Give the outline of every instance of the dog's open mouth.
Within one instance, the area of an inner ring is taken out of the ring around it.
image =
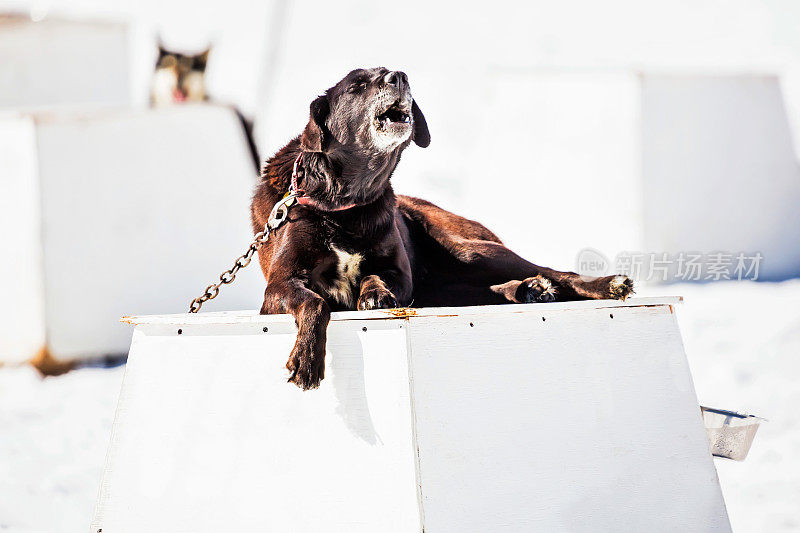
[[[403,105],[398,101],[396,101],[376,116],[377,128],[380,131],[396,131],[405,129],[411,122],[410,110],[407,106]]]

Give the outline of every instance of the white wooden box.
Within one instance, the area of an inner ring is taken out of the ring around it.
[[[251,313],[216,313],[128,318],[136,326],[92,529],[103,533],[157,531],[394,532],[583,531],[725,531],[730,529],[674,313],[678,298],[642,298],[621,302],[612,301],[335,313],[329,328],[326,377],[318,391],[303,392],[287,382],[284,364],[295,338],[295,325],[288,315],[261,316]]]
[[[248,205],[257,179],[242,127],[234,112],[227,107],[205,104],[176,106],[150,110],[59,111],[0,117],[0,174],[5,180],[0,202],[0,238],[11,261],[0,261],[0,278],[13,280],[0,309],[0,361],[25,361],[45,346],[56,359],[63,360],[127,352],[131,330],[116,319],[124,313],[181,312],[209,281],[209,277],[241,253],[253,237]],[[242,272],[226,294],[225,304],[245,308],[258,307],[263,298],[264,278],[256,267]],[[219,301],[207,303],[212,311]]]

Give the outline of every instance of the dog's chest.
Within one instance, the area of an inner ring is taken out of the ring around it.
[[[359,253],[350,253],[332,245],[330,250],[336,255],[336,262],[335,269],[331,272],[326,280],[325,287],[325,292],[338,303],[351,308],[357,298],[357,289],[360,278],[361,265],[364,259],[363,255]]]

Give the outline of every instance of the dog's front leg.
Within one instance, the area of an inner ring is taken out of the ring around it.
[[[298,279],[291,279],[284,281],[271,281],[266,289],[264,302],[260,314],[289,313],[293,315],[298,329],[297,339],[285,367],[290,371],[289,381],[305,390],[317,388],[324,377],[325,363],[326,334],[330,316],[329,306],[321,296],[309,289]]]

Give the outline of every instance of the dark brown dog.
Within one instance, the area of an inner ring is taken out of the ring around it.
[[[273,207],[291,187],[294,166],[300,203],[291,207],[287,219],[258,253],[267,284],[261,314],[292,313],[298,328],[297,339],[286,366],[291,374],[288,380],[305,389],[316,388],[324,375],[326,332],[331,310],[390,308],[404,306],[463,306],[510,302],[525,303],[589,299],[624,299],[632,293],[633,284],[626,276],[609,276],[586,281],[573,272],[561,272],[531,264],[504,246],[494,234],[479,223],[454,215],[424,200],[395,195],[389,181],[403,151],[412,141],[423,148],[429,145],[430,137],[425,118],[411,95],[405,73],[377,68],[355,70],[310,104],[310,120],[302,134],[276,153],[267,163],[252,203],[253,230],[262,231]]]

